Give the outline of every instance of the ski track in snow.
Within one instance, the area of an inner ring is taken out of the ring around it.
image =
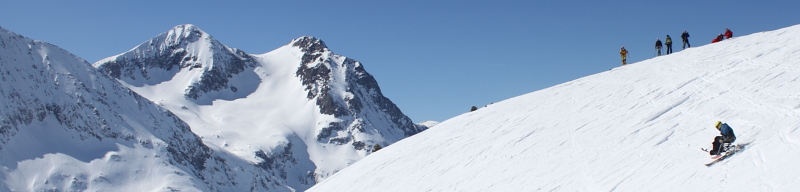
[[[313,187],[308,191],[789,191],[800,189],[800,179],[796,176],[800,169],[800,87],[800,25],[758,33],[686,50],[617,68],[509,99],[442,122],[434,128],[400,141],[373,154]],[[728,123],[737,135],[737,143],[752,142],[746,150],[711,167],[703,166],[711,160],[707,153],[698,149],[708,147],[719,132],[713,128],[713,123],[718,120]]]

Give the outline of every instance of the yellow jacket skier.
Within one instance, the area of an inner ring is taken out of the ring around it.
[[[620,51],[621,56],[622,60],[622,65],[626,65],[626,59],[628,51],[623,47],[625,46],[623,46]]]

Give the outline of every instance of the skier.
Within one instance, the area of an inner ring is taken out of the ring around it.
[[[736,140],[735,134],[731,128],[728,124],[717,121],[715,126],[720,132],[721,136],[716,136],[712,144],[712,150],[710,151],[710,155],[720,155],[720,153],[725,152],[723,146],[724,144],[728,144],[728,145]]]
[[[667,55],[672,53],[673,52],[672,49],[672,40],[670,36],[668,34],[666,37],[665,44],[667,48],[666,55],[667,53]]]
[[[688,36],[689,38],[689,35],[687,31],[684,31],[681,36],[683,43],[683,48],[681,49],[685,49],[687,46],[687,44],[689,48],[691,47],[689,43]]]
[[[661,56],[662,41],[661,43],[660,39],[657,38],[657,40],[655,46],[656,49],[658,54],[656,55]]]
[[[712,39],[712,43],[714,43],[719,42],[723,40],[723,34],[719,34],[713,41]]]
[[[724,34],[725,38],[728,39],[732,38],[733,33],[731,33],[733,32],[729,30],[731,29],[726,28],[726,32]]]
[[[622,60],[622,65],[626,65],[626,59],[628,51],[623,47],[625,46],[622,46],[620,52]]]

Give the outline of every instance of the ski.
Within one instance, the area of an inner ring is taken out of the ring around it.
[[[734,148],[726,152],[712,161],[712,162],[705,164],[708,168],[709,167],[717,163],[725,160],[734,155],[739,153],[739,152],[744,150],[746,146],[750,144],[751,143],[746,143],[742,144],[738,144],[733,147]]]

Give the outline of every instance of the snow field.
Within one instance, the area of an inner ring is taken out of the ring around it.
[[[506,100],[445,121],[431,129],[382,149],[313,187],[308,191],[705,191],[790,191],[800,188],[800,179],[796,175],[800,168],[800,112],[800,25],[754,34],[686,50],[621,67]],[[745,151],[711,167],[702,165],[711,161],[708,154],[699,149],[709,147],[714,136],[720,133],[712,125],[718,120],[728,123],[735,131],[738,143],[753,142]]]

